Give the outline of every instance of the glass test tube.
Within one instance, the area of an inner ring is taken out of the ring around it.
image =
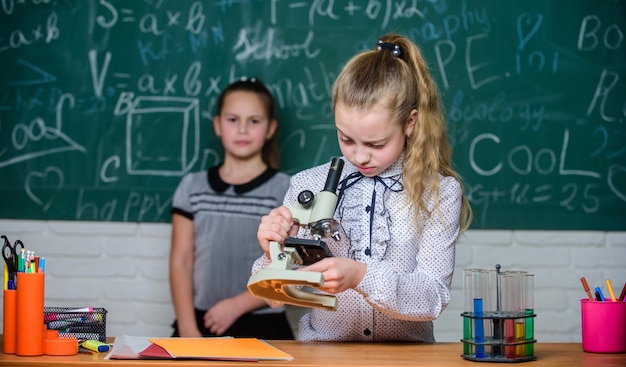
[[[491,305],[490,310],[493,316],[497,316],[492,319],[492,333],[493,337],[492,352],[493,357],[503,357],[503,349],[501,344],[504,332],[504,325],[502,321],[499,317],[501,312],[501,304],[499,288],[499,267],[489,270],[489,292],[491,300]]]
[[[473,273],[473,311],[476,318],[474,318],[474,338],[476,343],[475,350],[475,358],[485,358],[485,345],[483,344],[485,341],[484,330],[483,307],[484,290],[483,271],[479,269]]]
[[[465,301],[464,310],[465,314],[468,315],[473,311],[473,269],[464,269],[464,278],[463,284]],[[472,319],[469,317],[463,317],[463,339],[470,340],[472,337],[473,330],[472,325]],[[464,355],[472,355],[472,344],[468,343],[463,343],[463,351]]]
[[[483,307],[483,317],[484,315],[483,323],[484,341],[488,342],[490,350],[485,352],[488,357],[490,352],[493,356],[493,344],[491,343],[493,339],[493,323],[491,318],[493,314],[494,309],[493,304],[493,298],[490,274],[490,271],[487,269],[481,269],[482,285]]]
[[[534,317],[530,316],[534,314],[534,274],[524,274],[525,286],[525,315],[527,316],[525,319],[525,338],[528,343],[526,344],[525,353],[526,356],[534,356],[534,343],[529,341],[531,341],[534,339]]]
[[[502,299],[502,311],[504,316],[507,316],[504,320],[504,336],[506,344],[505,349],[505,354],[506,358],[515,358],[515,346],[511,345],[507,345],[515,342],[515,323],[512,314],[514,299],[514,276],[507,272],[505,272],[500,274],[500,280]]]
[[[526,271],[515,271],[513,272],[515,284],[517,291],[515,295],[515,311],[518,316],[524,316],[525,308],[525,283],[524,285]],[[515,338],[516,342],[524,343],[525,339],[525,317],[519,317],[515,319]],[[526,352],[524,344],[518,344],[516,347],[516,357],[521,357],[525,356]]]

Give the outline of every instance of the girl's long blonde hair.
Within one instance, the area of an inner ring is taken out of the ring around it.
[[[370,109],[381,102],[391,112],[393,123],[407,124],[412,110],[417,109],[417,120],[412,134],[406,138],[406,152],[403,164],[403,183],[408,196],[415,209],[416,218],[422,218],[421,213],[429,216],[438,209],[439,193],[439,175],[454,177],[463,187],[460,175],[452,168],[452,150],[447,137],[445,120],[437,87],[428,69],[427,63],[417,45],[407,38],[397,34],[387,34],[379,38],[380,45],[375,49],[363,52],[350,59],[339,75],[333,87],[333,109],[338,105],[364,110]],[[471,207],[463,191],[460,224],[461,232],[468,228],[472,219]],[[428,208],[428,200],[431,193],[434,197],[435,206],[432,211]]]

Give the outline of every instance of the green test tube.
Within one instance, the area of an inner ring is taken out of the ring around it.
[[[472,298],[473,300],[473,275],[474,269],[464,269],[463,277],[464,299],[465,303],[464,304],[463,329],[463,340],[471,340],[473,332],[472,325],[472,319],[468,316],[471,314],[473,307]],[[472,351],[472,344],[465,342],[463,344],[463,354],[468,356],[473,354]]]
[[[530,341],[534,339],[534,316],[530,316],[534,314],[534,274],[524,274],[525,282],[525,312],[524,310],[526,316],[525,321],[525,338],[528,343],[526,344],[525,355],[528,356],[534,356],[534,343]]]

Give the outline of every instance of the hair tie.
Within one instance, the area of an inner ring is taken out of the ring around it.
[[[391,51],[394,56],[399,57],[401,54],[400,47],[397,45],[393,43],[387,42],[383,42],[382,40],[378,40],[377,45],[377,49],[380,50],[385,49]]]
[[[257,79],[254,77],[247,78],[246,76],[242,76],[240,79],[241,82],[245,82],[256,83]]]

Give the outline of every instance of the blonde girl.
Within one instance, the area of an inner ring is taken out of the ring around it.
[[[390,34],[380,37],[373,49],[359,54],[349,60],[335,81],[332,99],[339,144],[345,163],[338,191],[338,202],[334,217],[341,223],[340,240],[325,239],[334,256],[303,268],[309,271],[322,272],[325,284],[319,290],[338,296],[338,309],[334,312],[316,308],[300,319],[298,340],[367,341],[405,341],[434,342],[432,321],[438,317],[450,301],[450,288],[455,262],[455,244],[459,236],[471,223],[471,210],[464,193],[460,178],[452,167],[451,153],[437,89],[419,49],[411,40],[399,35]],[[323,186],[329,168],[327,164],[303,171],[293,176],[283,205],[263,217],[257,234],[261,247],[266,253],[253,265],[253,271],[269,264],[268,241],[283,242],[286,237],[296,235],[298,230],[287,207],[295,201],[298,193],[306,189],[319,191]]]

